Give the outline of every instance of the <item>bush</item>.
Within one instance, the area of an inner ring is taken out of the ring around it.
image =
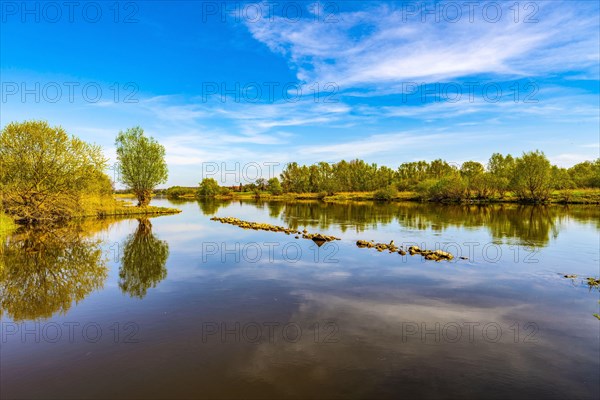
[[[377,190],[374,194],[374,199],[378,201],[389,201],[393,200],[396,196],[397,194],[397,190],[395,186],[391,185],[387,187],[382,189]]]
[[[277,177],[274,177],[268,180],[268,190],[270,194],[275,195],[279,195],[283,192],[282,187]]]
[[[174,186],[169,188],[165,191],[168,198],[175,199],[185,196],[193,195],[195,192],[194,188],[184,187],[178,186]]]
[[[459,201],[465,198],[466,192],[466,186],[460,175],[456,174],[442,178],[438,180],[432,179],[427,180],[417,185],[417,191],[422,199],[438,201]]]
[[[220,187],[218,183],[215,179],[211,178],[204,178],[200,184],[197,193],[197,197],[213,197],[220,193]]]

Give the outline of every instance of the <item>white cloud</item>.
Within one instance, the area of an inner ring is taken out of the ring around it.
[[[436,22],[429,16],[429,22],[422,22],[418,16],[408,18],[401,8],[379,4],[362,11],[339,13],[339,23],[324,23],[306,19],[297,22],[281,17],[265,17],[256,22],[246,24],[253,37],[273,50],[286,56],[302,82],[335,82],[344,90],[360,87],[375,87],[389,90],[400,82],[415,81],[433,82],[482,74],[513,76],[531,76],[552,71],[597,69],[599,54],[597,38],[598,20],[597,12],[586,12],[587,7],[595,10],[595,6],[579,3],[577,8],[570,3],[546,2],[534,4],[540,7],[536,14],[537,23],[530,23],[516,22],[507,2],[503,7],[503,17],[496,23],[487,22],[477,12],[473,23],[465,15],[456,23]],[[394,87],[397,93],[400,87]]]

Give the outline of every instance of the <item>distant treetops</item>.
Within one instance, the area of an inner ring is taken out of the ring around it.
[[[552,165],[543,153],[537,150],[523,153],[520,157],[496,153],[491,156],[486,166],[478,162],[468,161],[459,166],[439,159],[430,162],[420,161],[402,163],[397,169],[367,163],[362,160],[356,159],[348,162],[344,160],[333,164],[324,162],[301,166],[294,162],[288,164],[280,175],[281,179],[274,177],[267,181],[261,178],[254,183],[224,188],[213,178],[204,178],[197,188],[176,186],[165,190],[170,198],[229,196],[233,191],[261,193],[266,191],[273,195],[285,193],[318,193],[320,198],[343,192],[373,192],[374,200],[391,200],[401,191],[415,192],[421,199],[436,201],[458,201],[470,199],[504,199],[509,193],[512,199],[527,202],[543,202],[548,200],[552,190],[583,188],[600,188],[600,159],[580,163],[568,169]]]
[[[377,191],[381,196],[386,197],[396,191],[416,191],[426,198],[432,200],[476,198],[483,199],[494,197],[503,198],[507,192],[512,191],[522,201],[545,201],[552,189],[585,188],[600,188],[600,159],[580,163],[568,169],[558,167],[550,164],[544,153],[537,150],[523,153],[521,157],[506,156],[496,153],[491,156],[487,166],[475,161],[468,161],[459,166],[453,165],[443,160],[407,162],[402,164],[395,170],[385,166],[379,166],[356,159],[349,162],[343,160],[334,164],[322,162],[308,166],[295,163],[288,164],[281,174],[283,191],[295,193],[320,193]]]

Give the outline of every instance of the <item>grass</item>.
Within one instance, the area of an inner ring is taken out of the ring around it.
[[[72,215],[72,218],[78,219],[81,218],[103,218],[107,217],[148,216],[162,215],[180,213],[181,210],[173,208],[151,206],[143,207],[138,207],[130,201],[126,201],[114,198],[111,194],[107,196],[84,196],[81,200],[79,210]],[[14,219],[5,214],[0,211],[0,239],[12,233],[18,226]],[[125,197],[123,195],[119,195],[120,199]]]
[[[553,192],[550,196],[550,202],[554,203],[575,204],[600,204],[600,189],[595,188],[593,189],[572,189],[558,190]]]
[[[17,228],[17,226],[11,217],[1,212],[0,213],[0,238],[9,234]]]
[[[130,193],[116,193],[112,196],[116,199],[136,199],[136,197],[134,194]]]
[[[151,206],[143,207],[139,207],[128,201],[120,200],[110,196],[100,197],[91,196],[82,199],[83,209],[76,217],[98,217],[121,216],[149,215],[168,214],[172,214],[181,212],[181,210],[173,208]]]
[[[375,192],[339,192],[332,195],[326,195],[318,193],[286,193],[279,195],[273,195],[265,191],[259,193],[258,198],[266,200],[282,201],[299,200],[322,200],[328,202],[367,201],[371,201],[375,200]],[[595,188],[591,189],[574,189],[556,190],[551,193],[548,203],[567,204],[600,204],[600,189]],[[226,195],[218,195],[213,198],[222,200],[233,199],[255,199],[257,196],[254,192],[232,192]],[[421,201],[418,193],[411,191],[398,191],[392,201]],[[502,198],[497,198],[480,201],[485,202],[519,203],[519,200],[514,193],[509,192]],[[178,197],[179,199],[186,200],[196,200],[195,196],[191,194]],[[476,198],[471,201],[479,201]]]

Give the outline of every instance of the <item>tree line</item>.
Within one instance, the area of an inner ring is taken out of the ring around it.
[[[489,200],[496,199],[501,200],[510,195],[523,202],[543,202],[548,200],[552,191],[583,188],[600,188],[600,160],[581,162],[568,169],[552,165],[543,152],[537,151],[525,152],[519,157],[494,153],[486,165],[475,161],[468,161],[459,166],[443,160],[404,162],[396,169],[371,163],[358,159],[334,163],[320,162],[310,165],[303,165],[293,162],[286,165],[279,178],[275,177],[268,180],[261,178],[254,183],[229,187],[220,186],[216,179],[206,178],[195,188],[178,186],[167,189],[164,193],[173,198],[195,196],[199,198],[230,195],[236,191],[254,192],[258,196],[262,192],[278,195],[284,193],[319,193],[318,197],[324,197],[343,192],[374,192],[373,197],[378,200],[391,200],[400,192],[415,192],[421,199],[435,201]]]
[[[523,153],[519,158],[494,152],[485,166],[480,162],[468,161],[458,166],[443,160],[405,162],[395,169],[357,159],[348,162],[344,160],[333,164],[322,162],[308,166],[295,163],[288,164],[281,174],[281,186],[284,192],[295,193],[323,193],[376,191],[375,197],[383,200],[392,198],[397,191],[415,191],[428,200],[450,200],[503,198],[511,191],[520,201],[546,201],[551,191],[557,189],[600,188],[600,158],[593,161],[585,161],[567,169],[551,164],[544,153],[537,150]]]

